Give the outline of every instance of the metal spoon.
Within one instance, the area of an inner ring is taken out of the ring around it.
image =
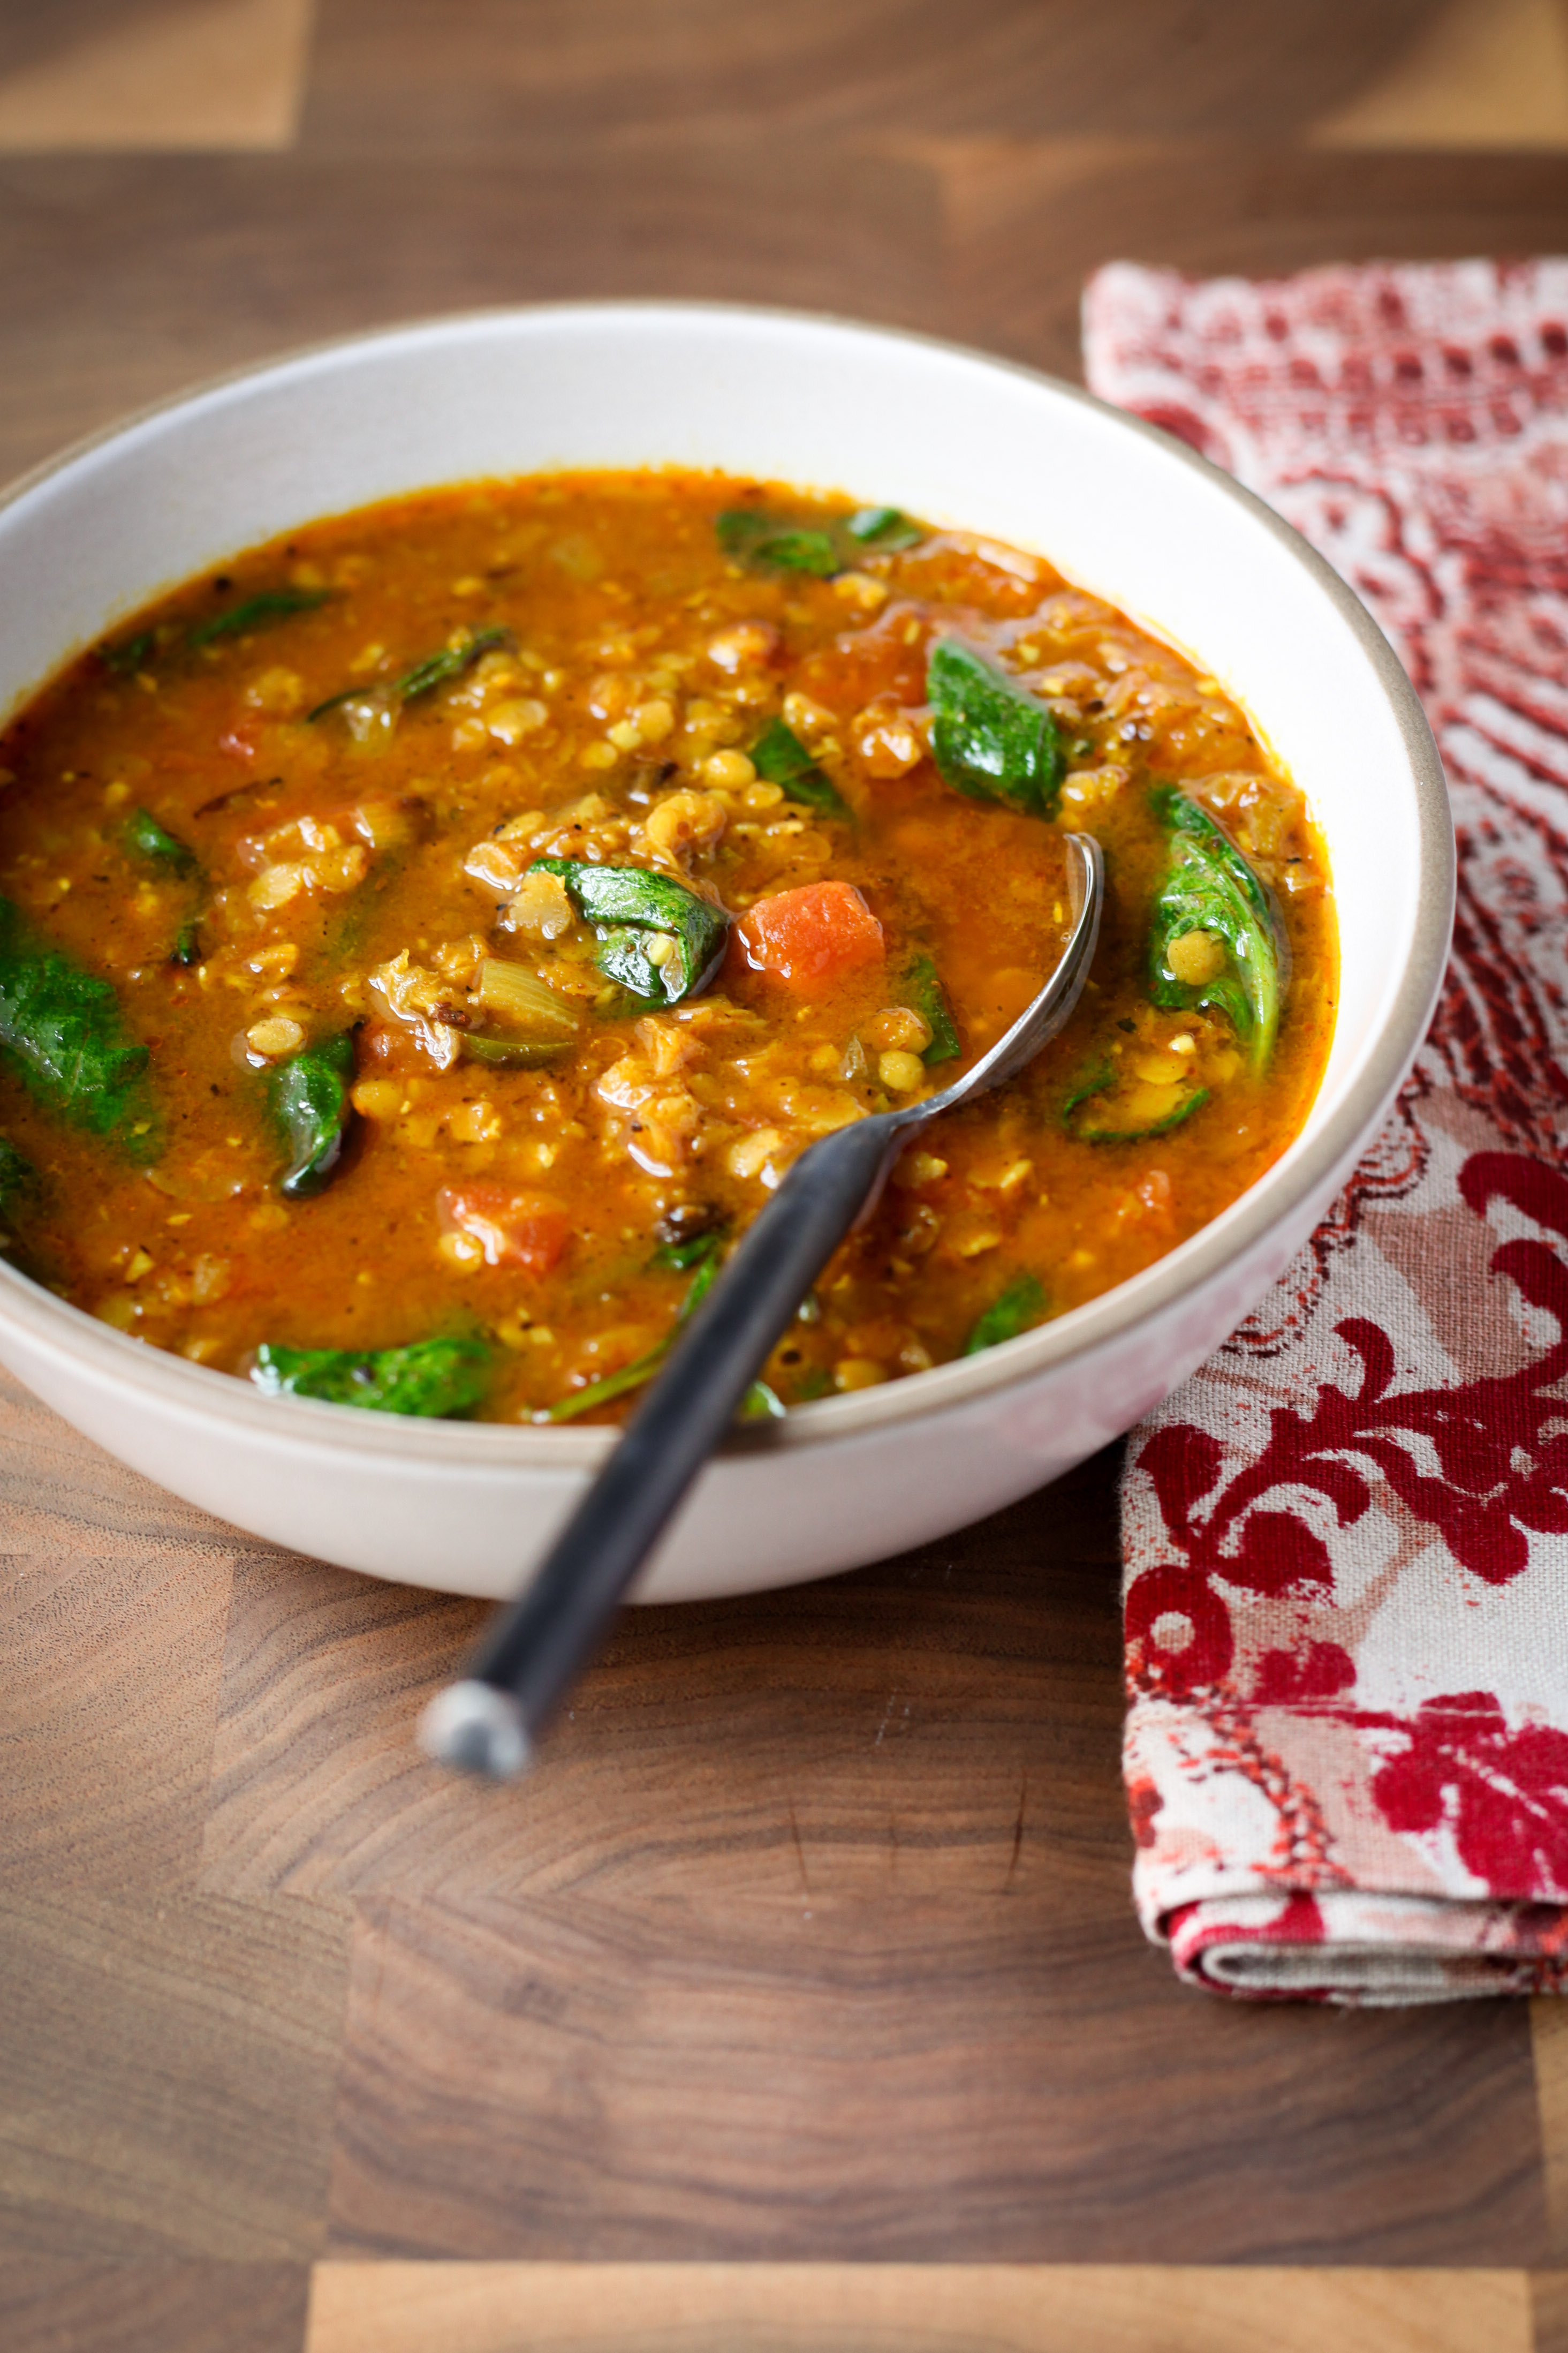
[[[525,1769],[546,1718],[584,1665],[644,1560],[710,1454],[729,1429],[741,1400],[834,1249],[873,1209],[896,1156],[924,1124],[1013,1078],[1065,1024],[1080,994],[1099,938],[1104,870],[1098,844],[1087,835],[1067,836],[1074,925],[1057,970],[1009,1030],[957,1081],[926,1100],[855,1122],[820,1140],[795,1162],[772,1201],[754,1220],[679,1341],[605,1465],[523,1594],[498,1615],[464,1678],[436,1695],[422,1715],[418,1736],[427,1754],[450,1765],[504,1779]]]

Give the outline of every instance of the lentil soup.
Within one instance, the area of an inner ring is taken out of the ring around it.
[[[1018,1014],[1054,966],[1070,927],[1063,832],[1090,830],[1106,850],[1109,892],[1095,969],[1070,1024],[1018,1081],[923,1134],[871,1219],[833,1260],[749,1402],[761,1414],[898,1377],[1006,1338],[1106,1291],[1205,1224],[1278,1157],[1302,1124],[1332,1033],[1337,949],[1325,858],[1301,797],[1215,680],[1032,554],[842,499],[674,470],[569,474],[439,491],[315,524],[185,586],[75,662],[12,722],[0,750],[0,1219],[18,1264],[111,1326],[268,1388],[398,1411],[521,1420],[620,1417],[761,1201],[813,1139],[868,1113],[936,1091]]]

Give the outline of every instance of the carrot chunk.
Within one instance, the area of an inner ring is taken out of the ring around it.
[[[770,973],[793,989],[805,993],[832,983],[851,971],[882,960],[885,952],[882,927],[856,887],[839,880],[803,886],[757,901],[738,927],[738,937],[747,963],[752,969]]]
[[[514,1264],[535,1275],[549,1274],[563,1256],[572,1234],[572,1222],[564,1208],[545,1195],[530,1192],[514,1193],[499,1185],[479,1182],[441,1190],[437,1205],[444,1232],[463,1232],[480,1243],[488,1264]]]

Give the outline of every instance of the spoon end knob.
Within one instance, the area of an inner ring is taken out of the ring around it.
[[[428,1703],[419,1721],[418,1743],[430,1757],[451,1767],[498,1780],[515,1779],[528,1768],[534,1752],[516,1698],[481,1680],[469,1678],[446,1687]]]

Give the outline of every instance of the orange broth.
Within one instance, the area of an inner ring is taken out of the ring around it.
[[[113,985],[128,1033],[149,1050],[142,1133],[95,1137],[39,1095],[16,1052],[0,1053],[0,1129],[37,1174],[5,1211],[17,1262],[115,1329],[239,1376],[263,1344],[371,1352],[456,1333],[483,1346],[485,1419],[626,1411],[636,1387],[594,1408],[595,1387],[666,1344],[702,1252],[731,1240],[815,1137],[953,1077],[908,980],[920,958],[935,967],[966,1060],[989,1044],[1049,974],[1068,930],[1063,828],[1091,830],[1107,851],[1109,894],[1095,971],[1071,1024],[1019,1082],[921,1136],[869,1224],[841,1249],[765,1372],[783,1406],[911,1374],[963,1352],[983,1314],[1026,1275],[1024,1324],[1068,1310],[1139,1271],[1215,1217],[1286,1149],[1314,1097],[1332,1030],[1337,944],[1325,856],[1300,797],[1234,701],[1179,654],[1035,558],[959,533],[921,530],[908,546],[846,537],[848,501],[677,470],[555,476],[437,491],[311,525],[181,587],[61,673],[11,724],[0,747],[0,890],[41,937]],[[1226,1016],[1152,1003],[1145,942],[1171,843],[1151,790],[1173,784],[1213,814],[1273,898],[1289,955],[1277,1044],[1256,1071]],[[932,643],[956,636],[1054,715],[1066,772],[1050,819],[955,791],[931,759],[926,670]],[[716,978],[678,1004],[629,1000],[541,856],[665,874],[737,920]],[[284,1198],[274,1079],[296,1053],[326,1035],[352,1038],[352,1116],[336,1171],[313,1198]],[[572,1041],[533,1068],[479,1060],[503,982],[519,967],[554,995]],[[841,561],[824,577],[721,544],[715,518],[738,511],[835,533]],[[1154,1129],[1202,1092],[1192,1113],[1128,1142],[1090,1142],[1065,1106],[1099,1072],[1132,1128]],[[781,715],[814,765],[814,798],[757,776],[750,753]],[[790,971],[756,965],[778,899],[822,884]],[[191,860],[150,859],[126,830],[143,810]],[[444,648],[451,675],[400,701],[395,681]],[[321,600],[213,631],[258,594]]]

